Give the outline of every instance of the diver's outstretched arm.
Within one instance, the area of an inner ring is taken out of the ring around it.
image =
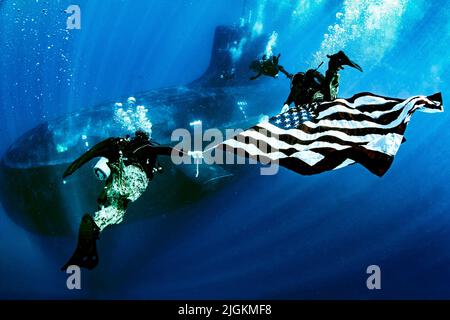
[[[179,156],[188,155],[188,153],[178,149],[172,147],[164,146],[159,146],[157,147],[152,147],[152,152],[153,152],[157,155],[166,156],[170,156],[174,153],[178,153]]]
[[[160,146],[156,147],[152,147],[152,152],[153,152],[158,155],[169,156],[171,155],[173,148],[171,147],[163,146]]]
[[[260,71],[256,76],[250,77],[250,80],[255,80],[261,76],[262,74]]]
[[[63,179],[72,174],[78,169],[86,163],[92,159],[96,157],[105,157],[109,159],[116,153],[118,154],[119,148],[120,138],[109,138],[97,144],[73,162],[66,170],[63,175]]]
[[[285,70],[283,66],[279,66],[280,73],[281,71],[288,79],[292,79],[293,78],[293,74],[290,73]]]
[[[327,70],[326,75],[326,76],[322,85],[323,89],[322,89],[324,96],[325,101],[331,101],[336,99],[337,97],[338,92],[339,88],[339,74],[335,71],[331,71]]]

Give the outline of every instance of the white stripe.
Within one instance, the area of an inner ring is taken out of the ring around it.
[[[289,156],[279,151],[270,153],[265,153],[258,149],[255,145],[251,144],[247,144],[231,139],[230,139],[220,143],[223,145],[227,145],[235,149],[242,149],[248,153],[253,156],[258,156],[256,155],[268,157],[270,160],[275,161],[283,158],[287,158]]]
[[[288,134],[300,140],[305,141],[312,141],[324,136],[333,136],[342,140],[351,142],[356,143],[368,143],[373,140],[379,138],[383,136],[382,134],[369,134],[362,136],[357,136],[349,135],[343,132],[334,130],[329,130],[312,134],[303,131],[298,129],[289,129],[285,130],[275,126],[269,123],[261,123],[257,126],[277,135]]]
[[[393,156],[397,153],[398,149],[399,149],[403,139],[403,136],[397,134],[389,133],[378,139],[372,141],[368,144],[364,146],[364,148],[384,153]]]
[[[365,95],[358,98],[353,102],[348,101],[353,98],[349,98],[349,100],[342,98],[338,98],[332,101],[318,103],[321,105],[325,106],[329,104],[331,105],[336,102],[338,102],[346,105],[350,108],[354,109],[358,108],[362,106],[371,105],[377,105],[384,104],[390,102],[401,102],[401,101],[389,99],[382,97],[373,96],[369,94]]]
[[[306,150],[304,151],[295,153],[290,156],[293,157],[294,157],[299,159],[311,166],[313,166],[326,157],[318,153],[312,151]]]
[[[342,150],[353,146],[320,141],[311,140],[311,143],[305,145],[301,144],[289,144],[280,140],[275,137],[269,137],[259,132],[252,130],[248,130],[239,134],[236,138],[243,137],[249,137],[258,141],[262,141],[268,144],[272,148],[279,150],[284,150],[292,148],[299,151],[303,151],[315,148],[331,148],[337,150]],[[384,135],[372,135],[373,137],[365,145],[361,145],[361,147],[371,150],[381,152],[390,155],[395,155],[399,148],[403,139],[402,135],[391,133]]]
[[[358,109],[349,106],[337,105],[331,106],[327,109],[319,113],[316,119],[321,119],[323,118],[339,112],[343,112],[354,115],[365,115],[370,117],[376,119],[385,114],[395,112],[399,110],[407,103],[407,99],[403,102],[399,102],[393,107],[387,110],[383,111],[375,110],[371,112],[364,112]],[[394,100],[390,102],[395,102]],[[370,104],[375,105],[376,104]]]
[[[311,143],[305,145],[297,144],[291,145],[274,137],[268,137],[256,131],[252,130],[248,130],[239,134],[236,138],[239,139],[240,136],[253,138],[258,141],[262,141],[266,143],[271,147],[278,150],[284,150],[292,148],[300,151],[307,150],[313,148],[332,148],[338,150],[342,150],[347,148],[350,146],[328,142],[311,140]],[[244,141],[239,141],[244,143]]]
[[[338,102],[346,105],[350,108],[354,108],[353,109],[368,105],[379,105],[384,104],[390,102],[396,102],[400,103],[401,101],[394,100],[381,97],[373,96],[369,94],[368,95],[362,96],[356,99],[353,103],[346,99],[342,98],[338,98],[334,100],[333,101],[320,103],[321,105],[325,105],[329,103],[331,104],[335,102]]]
[[[267,157],[272,161],[276,161],[284,158],[288,158],[290,157],[282,152],[276,151],[278,152],[267,153],[263,152],[254,145],[252,144],[247,144],[231,139],[222,142],[223,145],[227,145],[235,149],[242,149],[252,156],[263,156]],[[318,162],[324,158],[322,155],[315,152],[308,150],[303,151],[295,153],[290,156],[295,157],[307,163],[311,166]]]
[[[334,143],[319,141],[313,141],[307,145],[296,144],[294,145],[290,145],[273,137],[268,137],[250,129],[239,134],[237,137],[239,140],[239,136],[247,136],[255,138],[259,141],[263,141],[270,145],[273,148],[277,150],[285,150],[291,148],[301,151],[307,150],[315,148],[331,148],[337,150],[343,150],[352,146],[348,145],[345,145]],[[241,141],[239,142],[245,143],[245,141]],[[234,140],[233,138],[229,140]]]
[[[343,102],[350,106],[350,107],[357,108],[361,106],[368,105],[378,105],[383,104],[389,102],[397,102],[399,101],[384,98],[384,97],[373,96],[373,95],[368,94],[363,96],[359,97],[352,103],[347,100],[343,99],[336,99],[335,101]]]
[[[361,106],[370,105],[375,105],[384,104],[390,102],[396,102],[401,103],[402,101],[392,100],[386,97],[381,97],[375,96],[371,93],[367,93],[367,94],[358,98],[352,103],[345,99],[339,98],[331,102],[331,103],[336,101],[344,104],[351,108],[357,108]],[[403,100],[404,101],[415,99],[417,98],[425,100],[428,103],[426,104],[442,107],[442,103],[439,101],[430,100],[427,96],[421,95],[413,96]],[[440,112],[444,110],[441,107],[440,109],[432,112]],[[425,107],[427,109],[431,109],[426,107]],[[348,98],[351,99],[353,98]]]
[[[442,103],[438,101],[433,101],[428,99],[427,97],[423,97],[423,98],[427,103],[419,105],[418,110],[425,113],[434,113],[443,112],[444,110]],[[440,108],[437,109],[433,109],[425,106],[428,104],[431,104]]]
[[[408,112],[414,109],[420,108],[421,103],[416,105],[417,101],[409,103],[405,105],[402,112],[397,119],[393,120],[391,123],[384,125],[369,121],[365,120],[361,121],[347,120],[320,120],[317,122],[307,121],[302,124],[310,128],[325,127],[333,128],[350,129],[365,129],[372,128],[385,129],[389,129],[393,128],[397,126],[405,120],[408,116]]]
[[[332,170],[335,170],[343,168],[347,166],[355,163],[355,161],[350,159],[347,159],[341,163],[341,164],[337,166]]]
[[[326,131],[310,134],[298,129],[282,129],[267,122],[259,123],[257,126],[276,135],[287,134],[300,140],[312,142],[306,145],[299,144],[291,145],[279,140],[275,137],[269,137],[252,129],[240,133],[237,137],[250,137],[256,140],[257,145],[262,141],[278,151],[267,153],[261,151],[256,145],[230,139],[222,143],[238,151],[242,150],[253,156],[262,156],[274,161],[290,157],[299,159],[312,166],[323,160],[324,156],[309,149],[316,148],[331,148],[337,150],[344,150],[352,146],[317,141],[318,138],[325,136],[333,136],[342,140],[343,142],[364,143],[361,147],[394,156],[397,152],[404,136],[392,133],[380,134],[370,134],[362,136],[354,136],[332,129],[337,128],[354,129],[358,128],[381,129],[390,129],[408,121],[413,111],[419,110],[427,112],[438,112],[443,110],[439,101],[430,101],[426,96],[416,96],[397,103],[394,107],[386,111],[361,112],[357,107],[398,101],[368,95],[355,99],[354,104],[342,99],[335,100],[346,105],[330,105],[328,109],[320,113],[318,118],[302,123],[309,128],[326,127],[331,128]],[[371,121],[323,120],[324,117],[337,112],[346,112],[350,114],[364,114],[374,119],[388,113],[397,111],[402,110],[401,114],[389,124],[381,125]],[[339,169],[354,163],[354,160],[347,159],[333,169]],[[292,149],[298,150],[289,156],[279,150]],[[434,105],[442,108],[436,110],[427,108],[427,105]],[[316,123],[312,121],[319,119]]]

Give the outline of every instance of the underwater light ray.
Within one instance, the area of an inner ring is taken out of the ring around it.
[[[121,28],[124,24],[126,16],[124,13],[124,10],[119,10],[121,11],[116,12],[114,21],[111,26],[109,24],[109,29],[108,36],[103,38],[102,42],[102,46],[101,63],[99,67],[94,74],[95,74],[94,81],[92,82],[97,88],[97,84],[102,82],[98,80],[105,77],[105,71],[107,68],[111,68],[111,65],[107,63],[108,59],[108,55],[116,54],[116,50],[112,47],[116,40],[114,36],[120,32]],[[116,81],[116,86],[119,82],[121,81]],[[117,89],[112,92],[117,92]]]
[[[147,5],[145,12],[140,13],[141,17],[137,21],[133,34],[129,37],[128,41],[129,45],[127,52],[122,56],[123,66],[128,66],[130,61],[133,61],[133,55],[135,54],[135,50],[139,47],[139,43],[137,40],[139,36],[144,33],[143,30],[147,30],[148,20],[150,20],[152,16],[152,12],[154,8],[154,3],[150,3],[153,5]],[[117,81],[115,86],[113,92],[123,92],[126,83],[125,79],[126,79],[125,75],[128,71],[127,69],[122,67],[118,72],[117,80],[118,78],[122,81]],[[120,16],[125,20],[125,15],[123,14]]]
[[[326,55],[343,49],[350,45],[355,46],[361,57],[361,60],[370,60],[372,65],[375,61],[380,61],[386,52],[395,44],[398,37],[403,17],[407,8],[409,0],[398,0],[392,1],[384,0],[368,1],[370,0],[356,1],[346,0],[343,5],[342,10],[336,13],[336,21],[334,25],[328,26],[328,32],[324,34],[324,38],[319,49],[313,56],[312,65],[316,65],[322,61],[325,61]]]

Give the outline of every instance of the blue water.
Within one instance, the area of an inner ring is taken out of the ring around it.
[[[386,299],[397,298],[450,298],[450,189],[448,113],[438,114],[415,114],[406,133],[407,142],[401,148],[390,171],[382,178],[377,178],[359,165],[307,178],[283,169],[277,176],[260,176],[257,168],[250,168],[249,174],[215,195],[185,208],[181,215],[161,215],[131,224],[123,224],[104,234],[99,244],[101,263],[93,272],[83,272],[82,291],[68,291],[65,285],[66,275],[58,269],[67,256],[54,256],[53,252],[72,246],[73,242],[29,233],[18,226],[0,208],[0,298],[7,298],[338,298]],[[344,97],[363,91],[398,97],[443,92],[444,103],[448,101],[450,62],[450,3],[446,1],[405,0],[391,1],[362,1],[359,5],[335,1],[295,1],[255,0],[246,2],[247,10],[243,10],[244,1],[86,0],[69,1],[3,0],[0,4],[0,116],[0,154],[24,132],[43,121],[103,102],[144,90],[186,83],[199,77],[208,66],[215,26],[237,24],[243,13],[251,10],[256,27],[264,33],[278,32],[276,52],[281,52],[284,66],[289,70],[315,67],[324,55],[342,49],[365,69],[363,74],[349,69],[342,72],[340,95]],[[78,4],[82,11],[82,30],[66,30],[66,15],[63,11],[71,4]],[[382,273],[382,290],[366,289],[366,267],[373,264],[380,265]],[[281,107],[281,101],[273,101],[273,105]]]

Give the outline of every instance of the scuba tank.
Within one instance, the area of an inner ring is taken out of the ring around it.
[[[108,165],[109,160],[106,158],[105,157],[101,157],[99,161],[96,164],[93,169],[94,174],[97,178],[98,179],[102,181],[108,179],[111,173],[111,170]]]

